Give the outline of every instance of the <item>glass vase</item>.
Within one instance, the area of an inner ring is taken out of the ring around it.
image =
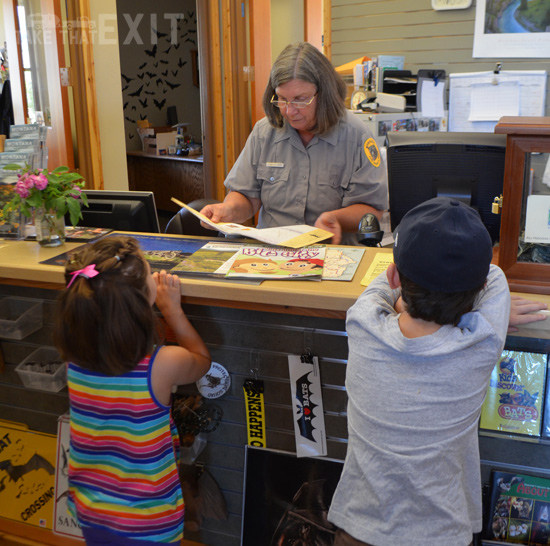
[[[37,208],[35,211],[35,216],[36,238],[40,245],[46,247],[56,247],[64,244],[65,238],[65,220],[63,215],[58,219],[56,212],[52,210],[47,211],[43,208]]]

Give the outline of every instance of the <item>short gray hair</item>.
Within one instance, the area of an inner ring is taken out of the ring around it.
[[[336,125],[345,113],[346,84],[326,57],[314,46],[306,42],[296,42],[285,47],[272,66],[270,77],[263,96],[263,108],[270,123],[274,127],[283,127],[284,119],[276,106],[270,103],[277,87],[293,80],[301,80],[315,85],[317,89],[316,104],[316,127],[312,130],[319,134],[323,134]]]

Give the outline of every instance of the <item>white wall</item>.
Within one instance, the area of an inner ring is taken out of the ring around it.
[[[128,184],[122,94],[120,88],[120,67],[116,10],[116,0],[94,0],[90,3],[91,19],[96,22],[98,30],[93,45],[100,135],[105,189],[114,190],[128,190]]]
[[[271,24],[272,62],[276,59],[282,50],[290,43],[304,40],[304,5],[303,0],[271,0]]]

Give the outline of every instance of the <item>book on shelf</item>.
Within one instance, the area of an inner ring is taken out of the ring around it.
[[[493,470],[491,474],[490,492],[488,502],[488,512],[482,536],[490,544],[507,544],[544,545],[549,544],[550,536],[550,479],[516,473]]]
[[[540,436],[542,419],[542,403],[545,391],[547,364],[547,354],[520,351],[504,350],[491,375],[486,397],[482,409],[480,423],[480,428],[489,430],[534,436]]]

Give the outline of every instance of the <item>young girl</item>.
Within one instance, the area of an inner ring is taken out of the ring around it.
[[[186,317],[181,306],[180,279],[163,271],[152,274],[136,240],[130,237],[108,237],[85,247],[71,258],[66,267],[65,278],[68,286],[60,296],[55,328],[55,342],[63,359],[68,361],[71,433],[69,476],[69,506],[75,512],[82,527],[87,545],[148,546],[155,544],[179,544],[182,538],[184,505],[178,474],[179,437],[170,413],[172,386],[195,382],[208,371],[211,361],[208,349]],[[156,347],[156,314],[151,306],[155,303],[175,335],[178,345]]]

